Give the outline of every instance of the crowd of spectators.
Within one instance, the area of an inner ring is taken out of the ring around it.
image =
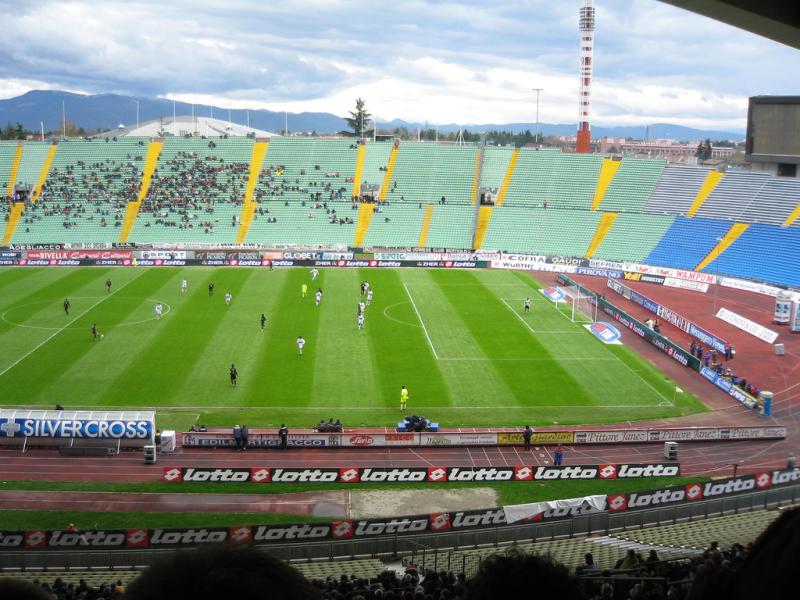
[[[735,358],[735,348],[729,343],[725,344],[724,353],[719,353],[715,348],[706,348],[696,340],[692,339],[690,345],[690,350],[691,354],[699,359],[702,365],[713,370],[717,374],[722,376],[733,385],[739,388],[759,400],[761,394],[761,390],[745,377],[740,377],[730,366],[730,362]]]
[[[101,227],[121,227],[127,203],[136,199],[141,182],[141,167],[142,157],[129,155],[123,162],[112,159],[105,161],[87,162],[80,160],[73,165],[68,165],[62,168],[52,167],[36,204],[28,201],[22,222],[28,233],[31,226],[45,217],[61,216],[63,229],[75,229],[82,222],[95,222]]]
[[[725,550],[713,541],[704,552],[689,558],[661,561],[654,549],[645,557],[632,548],[611,569],[601,570],[590,553],[586,555],[584,563],[573,572],[550,557],[524,553],[514,549],[484,558],[470,578],[450,571],[432,571],[408,563],[403,573],[387,570],[369,579],[348,575],[308,580],[288,564],[253,547],[223,546],[173,554],[155,563],[126,587],[120,582],[94,588],[83,582],[76,586],[57,579],[54,584],[28,584],[0,578],[0,596],[24,600],[154,600],[162,598],[191,598],[195,600],[232,597],[284,600],[318,599],[331,600],[486,600],[534,597],[549,600],[749,600],[758,597],[777,599],[795,597],[795,558],[800,550],[800,509],[785,510],[754,542],[746,545],[735,544]]]
[[[158,226],[185,229],[200,229],[211,235],[221,224],[219,219],[215,218],[215,204],[224,203],[240,206],[243,201],[250,164],[243,162],[227,162],[222,158],[212,155],[202,157],[195,152],[180,151],[154,171],[149,190],[140,210],[144,227]],[[233,218],[230,226],[237,227],[237,220]]]

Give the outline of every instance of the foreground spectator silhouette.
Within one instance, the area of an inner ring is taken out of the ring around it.
[[[54,596],[46,591],[41,587],[33,583],[11,579],[0,579],[0,598],[11,600],[53,600]]]
[[[538,556],[510,550],[507,554],[490,556],[481,563],[478,573],[467,582],[465,600],[519,599],[530,598],[560,600],[580,600],[582,596],[577,583],[564,565],[554,562],[550,556]]]
[[[176,553],[148,568],[128,586],[124,596],[125,600],[238,600],[312,600],[320,598],[320,593],[296,570],[283,561],[268,555],[257,548],[219,546],[218,547]]]

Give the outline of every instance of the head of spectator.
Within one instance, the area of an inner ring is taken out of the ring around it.
[[[31,582],[19,580],[2,578],[0,581],[0,598],[18,600],[53,600],[54,596],[38,585]]]
[[[506,554],[491,556],[482,562],[477,574],[467,582],[465,600],[494,600],[500,598],[516,599],[529,597],[554,598],[561,600],[580,600],[582,596],[576,581],[565,566],[557,563],[549,556],[539,556],[513,551]]]
[[[190,598],[196,600],[227,598],[268,598],[272,600],[304,600],[321,598],[319,591],[296,570],[288,564],[253,547],[218,546],[211,548],[175,553],[153,564],[127,586],[124,600],[155,600],[165,598]]]

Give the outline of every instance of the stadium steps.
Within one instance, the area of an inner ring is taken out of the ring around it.
[[[23,146],[20,142],[17,146],[14,152],[7,185],[6,196],[11,196],[14,192],[14,188],[17,181],[17,177],[19,172],[19,168],[23,153]]]
[[[750,219],[744,218],[745,213],[754,205],[757,197],[763,193],[765,187],[775,178],[766,172],[749,172],[732,170],[728,172],[714,188],[697,212],[697,216],[702,217],[730,221],[746,222]],[[774,224],[779,224],[779,220],[773,220]]]
[[[31,200],[35,202],[39,197],[46,180],[57,151],[59,145],[51,144],[35,185],[32,193]]]
[[[390,154],[383,181],[381,186],[379,198],[382,202],[386,200],[389,189],[399,150],[399,146],[393,146]]]
[[[724,275],[732,275],[754,280],[780,283],[792,287],[800,287],[800,270],[797,259],[800,255],[800,238],[797,228],[783,228],[775,225],[751,224],[748,228],[724,254],[716,259],[706,270],[706,272]]]
[[[725,176],[725,174],[717,171],[709,171],[707,174],[704,182],[697,194],[687,213],[687,217],[694,217],[697,212],[708,198],[718,184]]]
[[[478,195],[480,178],[481,176],[481,170],[483,155],[483,149],[479,148],[476,152],[475,163],[473,173],[473,181],[471,195],[471,203],[475,205]]]
[[[636,213],[619,213],[612,227],[592,256],[594,258],[622,261],[642,262],[658,244],[675,221],[675,217],[671,215]],[[704,254],[691,263],[692,267]]]
[[[609,158],[605,158],[602,163],[595,193],[592,202],[591,209],[597,211],[607,192],[609,187],[618,171],[621,165],[621,161],[617,161]]]
[[[477,210],[477,206],[470,203],[452,204],[448,203],[443,205],[436,205],[432,213],[429,232],[424,246],[434,248],[463,249],[471,249],[474,238]]]
[[[625,157],[622,161],[602,200],[604,209],[608,211],[627,212],[641,212],[660,180],[666,164],[666,160],[661,160]]]
[[[365,143],[359,145],[355,171],[353,181],[352,196],[356,197],[360,195],[360,187],[363,176],[366,152],[367,148]]]
[[[511,180],[512,180],[521,151],[518,147],[512,153],[509,163],[498,193],[496,204],[499,206],[503,205],[506,197]],[[481,244],[485,233],[485,229],[491,216],[491,210],[489,210],[483,230],[483,234],[480,235]],[[479,234],[476,229],[476,241],[477,243]],[[480,248],[480,245],[475,245],[475,249]],[[481,219],[481,214],[479,214],[479,224]],[[481,213],[483,213],[483,207],[481,207]]]
[[[17,226],[24,211],[25,205],[23,202],[17,202],[12,204],[8,220],[2,240],[2,246],[8,246],[12,239]]]
[[[709,169],[702,167],[682,165],[668,165],[664,170],[656,187],[648,199],[643,210],[646,213],[677,215],[686,215],[706,179]]]
[[[253,144],[248,181],[243,202],[239,228],[237,234],[236,243],[241,244],[245,242],[251,224],[257,207],[257,203],[253,201],[254,191],[260,175],[263,162],[268,151],[269,146],[269,142],[263,141],[257,141]]]
[[[613,212],[605,212],[601,218],[592,240],[589,245],[585,254],[585,258],[592,258],[599,247],[600,246],[613,225],[617,217],[617,213]]]
[[[701,271],[712,262],[716,259],[748,229],[749,224],[743,223],[734,223],[728,231],[709,253],[695,268],[696,271]]]
[[[417,246],[421,248],[425,247],[430,229],[431,222],[434,209],[434,205],[429,203],[425,209],[425,213],[423,219],[423,223],[421,228]]]
[[[363,246],[364,241],[366,238],[376,205],[374,204],[359,204],[356,232],[354,243],[354,246],[359,248]]]
[[[798,204],[791,213],[782,224],[782,227],[788,227],[794,224],[800,217],[800,204]]]
[[[158,158],[164,145],[164,140],[152,140],[149,144],[147,150],[140,188],[135,202],[129,202],[126,208],[126,212],[120,234],[119,243],[126,243],[136,221],[140,207],[144,198],[147,196],[154,171],[158,162]]]
[[[479,209],[473,243],[473,248],[477,249],[481,249],[492,218],[493,210],[494,207],[490,205],[479,206]]]

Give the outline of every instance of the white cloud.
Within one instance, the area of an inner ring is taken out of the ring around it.
[[[499,0],[489,3],[476,0],[400,0],[393,4],[353,0],[297,0],[279,4],[242,0],[175,0],[171,2],[107,0],[101,3],[84,0],[32,0],[0,13],[2,30],[16,32],[0,39],[0,96],[8,97],[32,89],[61,89],[160,96],[236,108],[261,107],[295,112],[309,110],[346,114],[357,95],[366,98],[371,111],[383,117],[446,123],[529,122],[535,120],[535,87],[541,87],[540,121],[569,123],[577,120],[578,54],[577,12],[581,0]],[[744,129],[748,95],[794,92],[788,73],[800,72],[800,54],[779,44],[653,0],[598,1],[593,122],[606,125],[672,122],[707,127]]]

